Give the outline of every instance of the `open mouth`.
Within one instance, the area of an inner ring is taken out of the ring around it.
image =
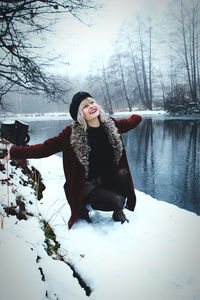
[[[90,110],[90,114],[94,114],[97,110],[98,109],[94,108]]]

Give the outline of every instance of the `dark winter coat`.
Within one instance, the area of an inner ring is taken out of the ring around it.
[[[48,139],[44,143],[30,146],[18,147],[13,146],[10,151],[11,160],[12,159],[41,158],[49,156],[62,151],[63,153],[63,165],[66,181],[64,185],[64,188],[67,199],[71,209],[71,216],[68,222],[69,230],[79,217],[79,214],[84,191],[85,179],[87,177],[89,169],[89,152],[90,148],[87,142],[87,134],[79,124],[78,122],[74,122],[72,125],[68,126],[56,137]],[[130,118],[118,120],[107,118],[102,124],[108,135],[110,143],[113,147],[115,163],[117,164],[118,168],[125,168],[129,170],[129,177],[132,193],[128,198],[126,206],[129,210],[133,211],[135,207],[136,199],[134,188],[128,164],[124,146],[120,134],[127,132],[137,126],[142,119],[139,115],[132,115]]]

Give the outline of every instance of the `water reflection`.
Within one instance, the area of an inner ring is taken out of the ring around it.
[[[144,119],[138,128],[126,134],[124,138],[125,143],[130,166],[136,189],[151,195],[157,199],[172,203],[189,210],[195,212],[200,216],[200,162],[199,158],[200,150],[200,120],[166,120]]]

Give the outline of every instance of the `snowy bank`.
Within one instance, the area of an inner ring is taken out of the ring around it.
[[[69,113],[59,113],[53,112],[55,113],[28,113],[20,114],[10,113],[0,114],[0,117],[2,121],[10,119],[10,120],[17,119],[28,121],[33,121],[40,120],[38,121],[55,120],[70,120],[71,118]]]
[[[54,120],[69,120],[73,121],[69,113],[59,113],[54,112],[56,113],[30,113],[18,114],[10,113],[0,114],[0,117],[2,121],[10,119],[10,120],[17,119],[23,120],[28,122],[39,120],[39,121]],[[117,112],[112,115],[113,117],[122,116],[128,116],[132,114],[138,114],[142,116],[150,116],[165,115],[169,115],[163,110],[156,111],[154,110],[146,110],[142,111],[134,111],[128,112],[130,111]]]
[[[0,232],[0,259],[2,279],[0,285],[2,300],[13,300],[42,299],[46,298],[63,300],[76,299],[108,300],[112,299],[119,300],[178,300],[200,299],[200,263],[199,259],[200,247],[199,239],[200,235],[200,217],[172,205],[157,200],[137,190],[137,205],[134,213],[126,210],[129,222],[122,225],[113,221],[111,217],[113,213],[92,211],[91,213],[92,225],[80,220],[69,231],[67,225],[70,215],[70,210],[65,197],[63,189],[64,179],[62,167],[62,158],[55,156],[38,160],[29,160],[30,165],[39,170],[46,188],[43,192],[43,198],[38,201],[31,185],[24,186],[23,181],[28,182],[27,175],[23,174],[19,168],[9,165],[9,173],[14,177],[10,179],[9,194],[9,201],[15,205],[16,195],[20,195],[26,206],[26,210],[30,213],[26,220],[18,220],[15,216],[3,217],[4,213],[3,207],[1,211],[2,228]],[[90,288],[92,293],[87,297],[83,288],[81,288],[68,265],[47,255],[44,232],[41,225],[41,220],[46,220],[52,228],[60,245],[59,252],[67,263],[71,264]],[[8,205],[8,195],[7,184],[0,184],[1,194],[1,205]],[[6,177],[6,171],[4,170],[1,176]]]
[[[116,112],[112,115],[115,116],[124,116],[134,114],[138,114],[142,116],[149,116],[153,115],[151,116],[162,115],[166,115],[164,114],[168,115],[168,113],[166,111],[162,110],[136,110],[131,112],[129,111]]]

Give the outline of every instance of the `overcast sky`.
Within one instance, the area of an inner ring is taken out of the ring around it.
[[[152,19],[157,19],[162,18],[167,8],[168,0],[105,0],[105,4],[103,8],[98,11],[91,11],[85,21],[93,24],[89,27],[68,15],[63,16],[61,21],[56,26],[54,32],[56,34],[49,36],[47,42],[49,50],[54,51],[55,55],[62,53],[62,57],[66,64],[66,65],[55,69],[59,72],[74,75],[88,72],[94,58],[110,53],[113,41],[115,40],[121,23],[125,20],[133,19],[136,15],[141,13],[145,15],[151,16]],[[68,61],[71,65],[67,65]]]

